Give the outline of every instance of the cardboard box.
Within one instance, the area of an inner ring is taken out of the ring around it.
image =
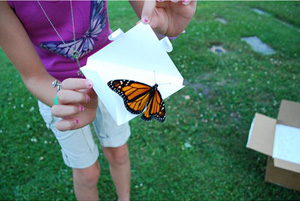
[[[300,191],[300,103],[284,100],[282,100],[277,119],[275,119],[256,113],[251,126],[246,147],[254,150],[269,156],[268,159],[265,178],[266,182],[274,183],[288,188]]]

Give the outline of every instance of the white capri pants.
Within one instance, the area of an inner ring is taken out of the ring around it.
[[[84,127],[76,130],[64,131],[65,132],[60,131],[55,128],[55,123],[62,119],[56,117],[52,115],[50,107],[38,100],[39,109],[42,116],[48,128],[51,129],[59,143],[60,144],[63,157],[65,164],[70,167],[79,169],[86,168],[94,164],[98,158],[99,154],[97,145],[95,144],[91,130],[90,125]],[[117,125],[103,104],[99,100],[96,117],[93,123],[96,133],[98,139],[103,147],[118,147],[124,145],[127,141],[131,134],[128,122],[120,126]]]

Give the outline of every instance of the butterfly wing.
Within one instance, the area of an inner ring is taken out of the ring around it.
[[[146,109],[141,118],[146,121],[149,121],[154,118],[155,119],[162,123],[163,122],[165,121],[166,115],[165,107],[164,102],[159,91],[158,91],[156,87],[155,87],[153,92],[152,93],[151,99],[150,99]]]
[[[95,38],[102,32],[106,25],[106,10],[102,9],[104,8],[104,2],[103,0],[99,0],[97,1],[92,1],[90,21],[89,35],[93,38]]]
[[[94,39],[82,37],[84,38],[77,39],[74,45],[74,41],[72,40],[64,43],[61,41],[48,42],[44,42],[40,43],[40,47],[41,47],[50,51],[51,52],[58,54],[71,59],[74,60],[73,53],[75,51],[77,51],[79,53],[79,57],[81,57],[90,52],[94,47],[94,41],[92,40]]]
[[[134,81],[126,80],[113,80],[109,82],[108,81],[108,86],[114,91],[120,95],[123,99],[126,109],[130,112],[134,114],[138,114],[142,113],[145,109],[145,108],[151,97],[151,86],[150,86],[146,84]]]

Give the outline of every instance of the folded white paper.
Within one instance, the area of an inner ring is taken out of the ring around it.
[[[124,34],[120,29],[110,35],[109,39],[114,41],[90,57],[89,58],[86,66],[81,68],[81,70],[87,79],[92,80],[96,92],[99,98],[110,113],[119,126],[137,116],[132,114],[125,109],[123,100],[120,96],[111,90],[107,85],[109,81],[117,79],[126,79],[141,82],[153,86],[156,82],[163,99],[168,97],[179,90],[183,87],[183,78],[172,61],[167,53],[172,50],[172,45],[167,37],[159,41],[150,26],[140,23]]]
[[[286,125],[277,124],[276,126],[274,143],[273,152],[273,158],[279,159],[291,162],[293,163],[300,164],[300,155],[299,157],[300,151],[300,129],[295,127],[286,126]]]

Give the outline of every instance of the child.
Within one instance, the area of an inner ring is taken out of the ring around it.
[[[61,146],[63,158],[66,165],[72,168],[75,193],[77,200],[98,200],[97,184],[100,173],[100,166],[97,160],[99,154],[97,146],[93,140],[89,125],[93,120],[96,132],[102,146],[104,154],[110,165],[111,174],[119,200],[129,200],[130,188],[130,169],[129,154],[126,142],[130,135],[130,129],[128,124],[117,126],[112,118],[98,100],[97,96],[93,90],[91,81],[85,79],[79,72],[79,67],[85,65],[88,57],[109,43],[107,38],[110,33],[106,2],[101,0],[89,2],[73,1],[37,1],[16,1],[0,2],[0,45],[19,72],[27,89],[37,98],[41,114],[48,126],[52,130]],[[187,0],[178,1],[166,1],[160,0],[159,2],[151,1],[132,1],[130,4],[143,23],[150,23],[151,27],[159,34],[163,34],[171,37],[179,35],[187,26],[195,12],[196,2]]]

